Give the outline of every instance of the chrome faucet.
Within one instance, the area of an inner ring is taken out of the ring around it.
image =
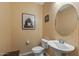
[[[59,43],[64,44],[64,41],[61,39],[59,39]]]

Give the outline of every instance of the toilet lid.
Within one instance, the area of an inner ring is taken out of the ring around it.
[[[44,50],[44,48],[40,46],[35,46],[37,47],[32,48],[32,50]]]

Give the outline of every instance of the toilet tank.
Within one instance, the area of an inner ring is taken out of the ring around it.
[[[47,45],[48,40],[44,38],[42,39],[41,40],[41,44],[44,49],[47,49],[48,47],[48,43]]]

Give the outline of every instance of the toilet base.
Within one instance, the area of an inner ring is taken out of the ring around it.
[[[44,54],[33,54],[36,56],[44,56]]]
[[[44,56],[44,53],[34,53],[35,56]]]

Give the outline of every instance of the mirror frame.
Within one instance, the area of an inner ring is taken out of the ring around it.
[[[55,30],[59,35],[63,36],[67,36],[74,32],[76,27],[77,27],[77,21],[76,23],[74,29],[71,31],[73,32],[71,32],[67,35],[61,35],[56,29],[56,19],[57,15],[60,10],[61,9],[66,6],[72,6],[74,9],[77,16],[77,20],[78,20],[78,15],[77,10],[75,6],[71,4],[65,4],[61,6],[56,13],[55,20]]]

